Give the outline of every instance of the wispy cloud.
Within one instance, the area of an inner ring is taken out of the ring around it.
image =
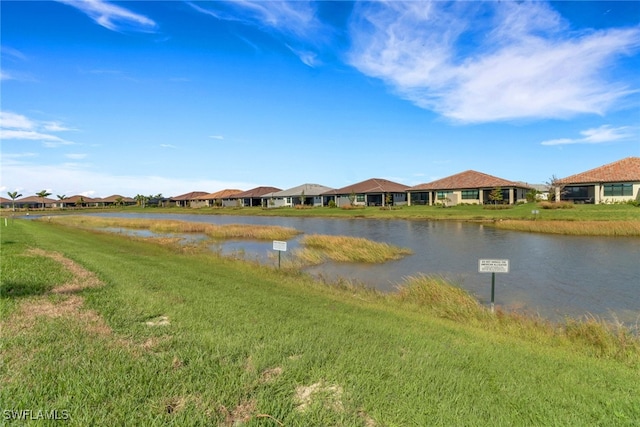
[[[209,138],[219,140],[223,140],[224,138],[224,136],[220,135],[213,135],[209,136]]]
[[[119,32],[123,31],[146,32],[150,33],[157,31],[157,25],[154,21],[147,17],[136,13],[124,8],[102,0],[55,0],[61,3],[74,7],[86,14],[98,24],[110,30]]]
[[[419,106],[459,122],[485,122],[520,119],[565,118],[584,113],[604,114],[623,98],[635,92],[624,83],[614,81],[609,73],[618,59],[640,47],[640,27],[572,33],[560,15],[543,2],[433,2],[359,2],[354,9],[350,27],[352,46],[348,56],[350,63],[364,74],[382,79],[400,95]]]
[[[556,145],[577,144],[596,144],[605,143],[630,139],[634,137],[634,128],[627,126],[614,128],[608,125],[604,125],[597,128],[588,129],[580,132],[581,137],[577,138],[562,138],[543,141],[540,145],[552,146]]]
[[[194,10],[221,20],[238,22],[248,26],[256,27],[279,38],[284,39],[283,43],[288,48],[306,65],[313,67],[318,64],[318,48],[329,35],[332,30],[324,24],[316,15],[316,6],[313,2],[296,0],[271,2],[257,1],[224,1],[208,2],[206,7],[202,7],[202,3],[189,3]],[[240,38],[255,49],[259,50],[256,44],[244,38]]]
[[[160,144],[160,147],[165,148],[169,148],[173,149],[178,148],[174,145],[170,144]]]
[[[64,156],[66,157],[73,160],[81,160],[87,157],[88,155],[85,153],[69,153]]]
[[[63,145],[75,144],[52,133],[58,132],[72,130],[60,122],[48,121],[37,121],[29,118],[23,115],[7,111],[0,111],[0,139],[5,140],[25,140],[40,141],[45,147],[54,148]]]

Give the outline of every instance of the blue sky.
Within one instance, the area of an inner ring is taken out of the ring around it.
[[[214,192],[226,188],[248,189],[262,184],[285,189],[309,182],[336,188],[377,176],[413,186],[471,169],[511,180],[538,183],[578,173],[640,152],[640,1],[498,2],[386,2],[122,1],[1,1],[1,192],[18,191],[27,197],[45,189],[55,195],[105,197],[111,195],[159,194],[173,196],[192,191]]]

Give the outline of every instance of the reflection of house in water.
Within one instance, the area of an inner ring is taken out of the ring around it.
[[[564,178],[557,181],[563,188],[556,188],[556,200],[563,200],[581,203],[613,203],[634,200],[640,200],[640,157],[630,157]]]

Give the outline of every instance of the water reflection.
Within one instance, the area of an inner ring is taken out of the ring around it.
[[[635,323],[640,315],[640,241],[636,238],[618,238],[544,235],[498,230],[491,227],[472,223],[389,220],[294,218],[182,215],[163,215],[163,218],[220,224],[242,223],[247,224],[277,225],[296,228],[308,234],[312,233],[363,237],[412,249],[414,254],[399,260],[377,265],[328,263],[308,268],[310,273],[330,278],[340,277],[364,283],[381,290],[392,290],[407,276],[422,274],[438,274],[456,282],[486,303],[490,298],[491,274],[478,273],[478,258],[510,259],[510,273],[496,275],[496,305],[537,312],[546,317],[578,316],[588,313],[607,317],[613,312],[621,321]],[[246,241],[232,241],[213,245],[213,249],[225,254],[244,253],[246,257],[266,262],[278,262],[268,255],[272,250],[272,244]],[[159,218],[158,214],[99,214],[106,216]],[[287,256],[298,246],[298,237],[289,241]]]

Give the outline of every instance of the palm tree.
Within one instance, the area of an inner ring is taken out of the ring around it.
[[[61,208],[64,208],[64,202],[62,202],[66,197],[66,195],[57,195],[58,198],[61,202]]]
[[[23,196],[16,191],[13,192],[9,192],[7,193],[12,200],[12,210],[15,211],[15,199]]]
[[[42,205],[43,211],[45,208],[45,203],[44,198],[52,194],[46,190],[43,190],[35,194],[39,197],[42,198]]]

